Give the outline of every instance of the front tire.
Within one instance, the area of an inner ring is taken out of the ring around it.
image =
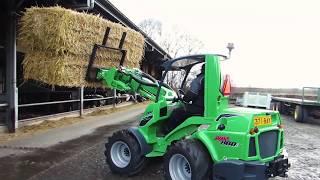
[[[211,158],[203,144],[197,140],[193,139],[189,139],[187,140],[183,140],[176,143],[170,147],[164,158],[164,162],[165,180],[205,180],[209,179],[211,172],[212,163]]]
[[[141,149],[139,144],[137,140],[131,135],[129,131],[125,130],[122,130],[115,133],[110,137],[105,145],[106,149],[105,151],[106,161],[110,168],[113,173],[129,176],[135,175],[141,171],[147,162],[147,158],[141,153]]]

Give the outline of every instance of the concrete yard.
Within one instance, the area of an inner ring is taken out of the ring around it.
[[[133,180],[143,180],[149,179],[158,180],[163,179],[162,162],[162,158],[151,159],[150,165],[146,167],[142,173],[136,176],[128,178],[112,174],[105,162],[104,151],[104,144],[109,136],[115,131],[135,125],[138,117],[142,110],[140,107],[135,109],[130,109],[106,116],[97,116],[97,119],[105,119],[105,121],[111,120],[115,122],[120,118],[119,115],[123,115],[122,122],[105,125],[97,128],[93,131],[87,132],[88,134],[80,137],[72,136],[76,139],[69,140],[65,142],[61,142],[51,146],[30,146],[24,149],[19,149],[17,140],[15,146],[12,150],[22,151],[25,153],[19,153],[15,155],[11,155],[0,158],[0,180],[19,180],[21,179],[40,180],[44,179],[49,180],[90,180],[94,179],[109,180],[122,180],[126,179]],[[308,179],[312,180],[316,179],[320,179],[320,146],[318,142],[320,135],[319,131],[320,123],[316,122],[317,121],[303,124],[294,122],[292,118],[287,116],[283,116],[286,132],[285,142],[291,165],[288,179]],[[2,148],[0,151],[8,151],[8,149]],[[72,134],[78,134],[75,132],[69,132]]]

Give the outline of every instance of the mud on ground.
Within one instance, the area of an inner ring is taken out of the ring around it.
[[[163,180],[162,158],[153,159],[149,165],[138,175],[130,178],[112,174],[105,162],[105,158],[103,154],[104,150],[104,144],[109,136],[115,131],[135,125],[131,123],[128,124],[102,127],[93,133],[89,135],[45,149],[41,149],[21,156],[11,156],[0,158],[0,179],[5,179],[10,180],[21,179],[40,180],[44,179],[49,180],[62,180],[66,179],[71,180],[87,180],[91,179],[112,180],[144,180],[142,179]],[[287,116],[283,116],[285,127],[285,145],[288,152],[291,165],[288,175],[290,176],[284,179],[295,180],[315,180],[320,179],[320,147],[319,143],[320,135],[320,120],[316,123],[312,122],[303,124],[294,122],[293,119]],[[283,178],[275,178],[279,180]]]
[[[282,116],[284,121],[285,127],[285,146],[289,156],[289,160],[291,164],[291,167],[288,173],[289,177],[285,179],[313,180],[320,180],[320,123],[320,119],[316,120],[311,120],[306,123],[300,123],[294,122],[293,118],[286,116]]]

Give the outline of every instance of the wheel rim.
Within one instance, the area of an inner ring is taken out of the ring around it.
[[[170,175],[172,180],[191,180],[191,176],[192,172],[191,171],[191,167],[186,157],[180,154],[175,154],[170,158],[169,165],[169,169]]]
[[[296,120],[298,116],[297,108],[294,113],[294,119]]]
[[[130,150],[128,146],[125,142],[121,141],[118,141],[114,143],[111,148],[110,155],[113,162],[117,167],[123,168],[127,166],[130,162],[131,158],[131,154]]]

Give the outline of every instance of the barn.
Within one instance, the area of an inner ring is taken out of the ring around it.
[[[166,60],[171,58],[158,44],[151,39],[136,25],[110,2],[106,0],[5,0],[0,2],[0,23],[2,28],[0,28],[0,127],[7,129],[11,132],[15,132],[15,130],[18,126],[19,122],[23,122],[57,114],[76,112],[82,112],[85,107],[82,103],[91,104],[88,102],[108,102],[106,104],[114,102],[118,93],[110,90],[106,90],[89,88],[75,88],[42,86],[35,82],[23,80],[23,76],[22,61],[25,55],[18,50],[16,45],[19,28],[18,22],[26,8],[34,6],[45,7],[58,5],[67,8],[79,11],[84,11],[94,14],[99,14],[104,18],[116,23],[120,23],[125,26],[133,29],[143,34],[145,38],[145,45],[144,56],[140,68],[144,71],[150,74],[156,78],[160,78],[162,71],[159,65]]]

